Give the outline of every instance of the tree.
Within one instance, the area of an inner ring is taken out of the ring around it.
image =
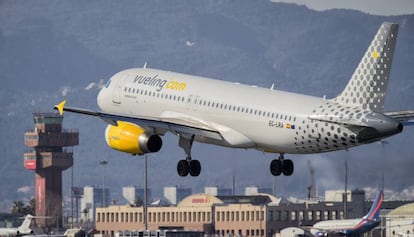
[[[15,201],[13,202],[13,206],[11,212],[14,214],[26,215],[30,214],[31,215],[35,215],[35,200],[33,199],[31,199],[27,205],[21,200]]]

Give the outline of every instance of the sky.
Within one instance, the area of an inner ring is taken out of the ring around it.
[[[374,15],[382,15],[386,16],[393,15],[397,15],[414,14],[414,0],[362,0],[322,0],[270,0],[273,2],[296,3],[300,5],[305,5],[311,9],[320,11],[334,9],[348,9],[357,10]]]

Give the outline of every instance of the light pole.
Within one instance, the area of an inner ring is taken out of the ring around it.
[[[106,206],[105,203],[105,193],[106,195],[105,188],[105,167],[108,163],[108,161],[106,160],[101,160],[100,162],[100,166],[101,164],[103,168],[102,183],[103,181],[102,186],[102,203],[101,207],[105,207]]]
[[[144,158],[144,219],[145,231],[149,230],[148,229],[148,221],[147,217],[148,211],[148,206],[147,201],[148,193],[147,187],[148,189],[147,176],[147,168],[148,170],[147,163],[147,156],[145,153]]]

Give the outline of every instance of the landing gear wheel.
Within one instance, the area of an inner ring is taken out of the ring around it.
[[[201,169],[201,165],[199,161],[197,160],[191,160],[189,163],[189,172],[191,176],[195,177],[200,175]]]
[[[184,177],[188,175],[190,169],[189,164],[190,163],[186,160],[180,160],[177,165],[177,172],[179,176]]]
[[[273,176],[278,176],[282,173],[282,169],[283,169],[281,160],[275,159],[274,161],[273,159],[270,165],[270,171]]]
[[[294,165],[292,161],[288,159],[286,160],[284,160],[281,162],[283,170],[282,171],[285,176],[291,176],[293,174],[294,170]]]

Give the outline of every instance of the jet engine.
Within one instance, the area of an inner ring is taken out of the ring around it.
[[[159,135],[147,133],[143,128],[135,124],[127,122],[117,121],[118,126],[108,125],[105,132],[105,138],[107,143],[109,147],[116,150],[136,155],[142,155],[146,153],[157,152],[161,149],[162,145],[162,140]]]

